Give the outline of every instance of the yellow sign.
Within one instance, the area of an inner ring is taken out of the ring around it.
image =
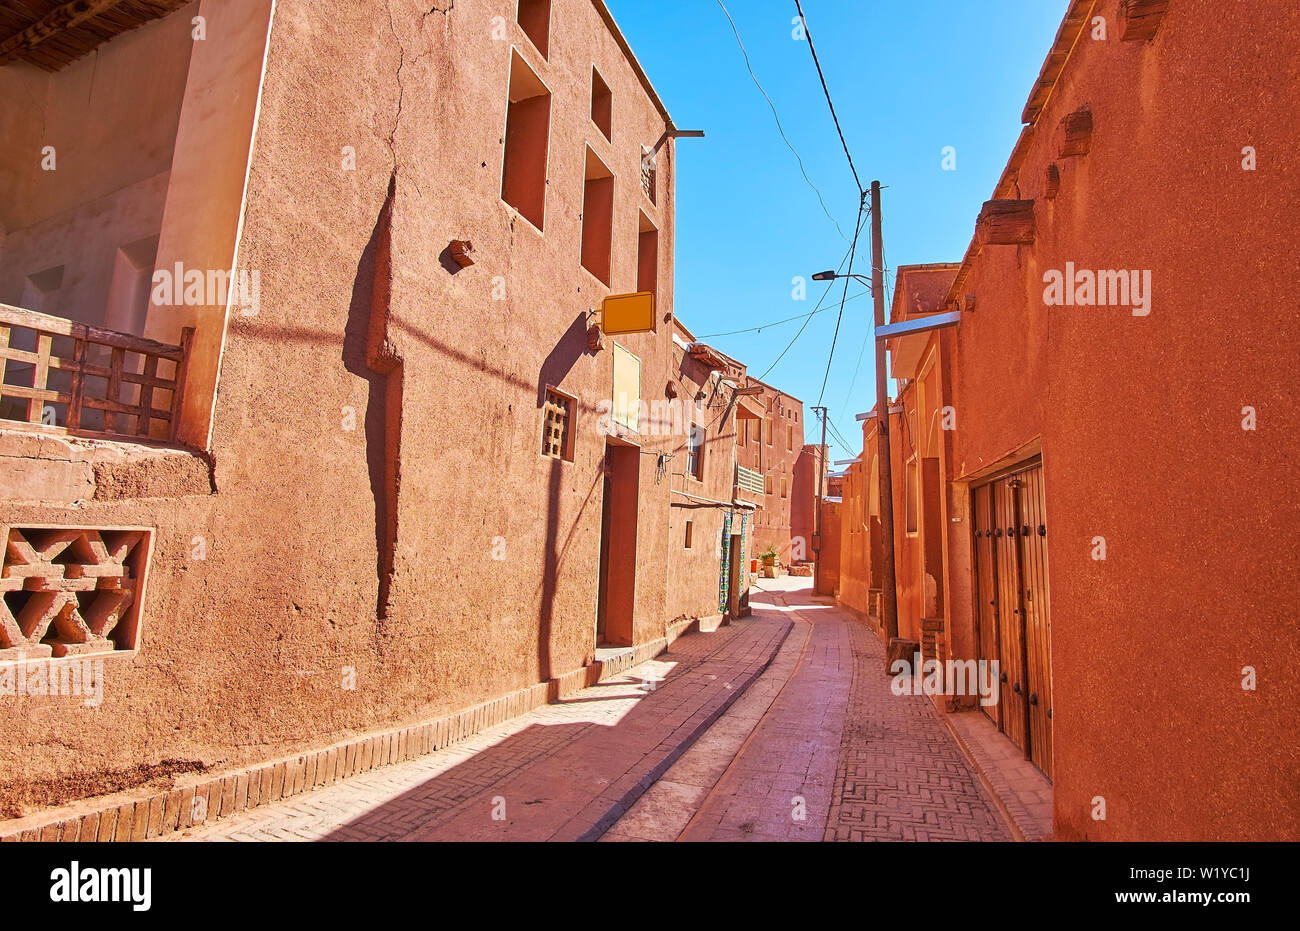
[[[611,295],[605,298],[601,307],[601,329],[604,334],[612,336],[657,331],[654,292],[645,291],[628,294]]]

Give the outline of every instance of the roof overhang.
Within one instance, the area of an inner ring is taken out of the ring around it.
[[[121,34],[163,17],[188,4],[193,0],[76,0],[60,3],[55,0],[30,0],[20,4],[7,3],[0,7],[0,65],[22,60],[50,72],[59,70]]]
[[[763,407],[748,396],[741,395],[736,398],[736,413],[737,419],[750,420],[763,420],[765,413]]]
[[[915,379],[930,342],[930,335],[933,331],[957,325],[960,321],[960,311],[951,311],[943,313],[930,314],[883,326],[878,328],[876,338],[886,340],[891,354],[890,374],[896,379]]]

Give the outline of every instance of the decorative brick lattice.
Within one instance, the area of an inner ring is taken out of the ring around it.
[[[544,422],[542,442],[542,452],[545,456],[561,459],[569,459],[569,434],[572,409],[572,400],[548,389],[544,409]]]
[[[135,649],[137,640],[139,607],[138,599],[149,549],[149,531],[132,529],[52,528],[10,528],[0,576],[0,661],[27,660]]]

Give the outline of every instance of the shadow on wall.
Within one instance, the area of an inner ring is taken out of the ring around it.
[[[537,387],[537,408],[542,408],[546,399],[546,389],[548,385],[558,387],[582,355],[589,351],[587,341],[588,316],[587,312],[580,312],[545,359],[539,371]]]
[[[388,347],[387,330],[392,278],[391,255],[391,225],[396,179],[391,175],[387,195],[370,238],[358,263],[343,342],[342,358],[346,371],[367,381],[366,412],[364,417],[368,473],[374,502],[378,584],[376,612],[382,634],[383,622],[388,617],[397,533],[397,497],[399,484],[401,424],[402,362]]]

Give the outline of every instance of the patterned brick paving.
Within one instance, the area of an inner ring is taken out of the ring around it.
[[[884,673],[883,647],[874,633],[844,611],[813,601],[805,581],[782,579],[783,600],[793,607],[796,627],[782,651],[782,657],[802,641],[797,661],[783,665],[780,655],[754,689],[773,691],[770,705],[752,723],[750,733],[729,745],[732,758],[712,788],[689,791],[690,775],[704,766],[694,759],[714,745],[707,737],[664,777],[673,794],[652,788],[608,835],[609,840],[659,839],[654,820],[684,823],[679,840],[1010,840],[1009,829],[927,697],[894,696]],[[726,730],[743,711],[743,701],[725,715],[713,730]],[[685,817],[670,810],[673,802],[696,809]],[[769,680],[786,677],[777,690]]]
[[[835,793],[825,832],[826,840],[1011,840],[1011,833],[926,696],[894,696],[884,672],[884,649],[880,640],[860,622],[849,619],[844,622],[854,658],[852,683],[847,695],[848,711],[842,737]]]
[[[535,710],[436,753],[383,768],[289,800],[254,809],[163,839],[167,840],[572,840],[601,832],[632,804],[760,673],[781,644],[791,625],[780,613],[758,609],[754,618],[707,634],[691,634],[676,641],[668,653],[557,703]]]

